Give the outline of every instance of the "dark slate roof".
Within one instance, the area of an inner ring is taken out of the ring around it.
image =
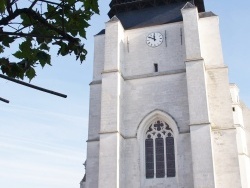
[[[183,20],[181,12],[181,9],[185,6],[186,2],[181,2],[179,3],[175,3],[162,6],[159,6],[142,9],[125,12],[118,13],[116,16],[121,22],[125,30],[152,26],[165,24],[170,23],[178,22]],[[200,13],[200,17],[206,17],[208,13]],[[105,34],[105,30],[102,30],[96,35],[100,35]]]
[[[137,10],[126,12],[119,13],[116,15],[117,17],[121,22],[125,30],[126,29],[131,29],[150,26],[159,25],[181,21],[182,21],[182,17],[181,10],[187,2],[180,2],[182,3],[177,3],[169,5],[155,7]]]
[[[134,10],[144,9],[149,7],[153,7],[160,6],[169,5],[181,2],[186,2],[184,3],[191,2],[193,5],[194,3],[197,7],[199,12],[204,12],[205,10],[204,1],[202,0],[112,0],[110,4],[110,8],[111,8],[108,14],[111,19],[113,16],[118,14],[122,12],[128,12]]]
[[[208,17],[217,16],[217,15],[210,11],[211,12],[207,12],[199,13],[199,18],[203,18]]]
[[[98,33],[95,35],[100,35],[105,34],[105,29],[103,29]]]
[[[157,25],[162,25],[162,24],[178,22],[183,20],[182,17],[181,10],[187,2],[180,2],[182,3],[177,3],[168,5],[153,7],[137,10],[125,12],[118,13],[116,16],[121,22],[125,30]],[[101,30],[97,35],[105,34],[105,30]]]

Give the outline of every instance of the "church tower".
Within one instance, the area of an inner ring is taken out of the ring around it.
[[[249,158],[250,146],[250,112],[239,99],[238,89],[236,85],[229,85],[227,66],[224,64],[219,30],[219,18],[211,12],[205,12],[204,1],[200,0],[189,1],[185,0],[112,0],[110,4],[109,20],[106,24],[105,29],[95,36],[95,49],[93,75],[93,80],[90,85],[90,100],[89,123],[87,150],[86,175],[81,184],[81,188],[245,188],[250,188],[250,162]]]

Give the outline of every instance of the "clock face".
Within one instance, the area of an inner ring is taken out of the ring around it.
[[[146,41],[147,45],[151,47],[158,47],[163,41],[163,37],[161,33],[157,32],[152,32],[154,33],[151,33],[147,36]]]

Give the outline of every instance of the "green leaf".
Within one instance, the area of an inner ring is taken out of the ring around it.
[[[39,48],[42,50],[46,50],[49,51],[50,49],[50,48],[46,43],[42,43]]]
[[[5,58],[0,58],[0,65],[2,66],[3,65],[7,65],[9,63],[9,59]]]
[[[47,64],[51,65],[50,64],[50,62],[51,58],[50,55],[42,51],[39,51],[37,54],[38,61],[39,61],[42,67],[43,67]]]
[[[5,36],[2,41],[2,44],[7,47],[11,47],[10,46],[9,44],[13,42],[14,42],[15,38],[14,40],[14,37]]]
[[[17,65],[19,64],[14,63],[10,63],[10,70],[8,74],[8,76],[12,77],[16,78],[15,77],[23,79],[24,75],[24,72],[22,68]]]
[[[84,6],[86,9],[84,10],[91,10],[95,12],[95,13],[99,13],[99,9],[98,2],[97,0],[84,0]]]
[[[29,40],[27,39],[26,41],[22,42],[23,43],[19,45],[19,49],[25,54],[25,57],[29,56],[31,53],[31,49],[32,45],[31,40]]]
[[[80,55],[80,59],[81,63],[86,59],[86,56],[84,55]]]
[[[23,13],[24,14],[21,14],[20,18],[21,16],[23,26],[27,26],[32,25],[33,22],[34,24],[35,20],[34,20],[30,17]]]
[[[3,74],[7,74],[7,76],[10,71],[10,63],[8,58],[0,58],[0,63],[1,69]]]
[[[4,48],[1,44],[0,46],[0,53],[3,53],[4,52]]]
[[[75,0],[67,0],[65,1],[69,3],[69,5],[71,5],[75,3]]]
[[[0,13],[4,13],[6,9],[6,0],[1,0],[0,7]]]
[[[84,30],[80,30],[79,33],[80,36],[84,38],[86,38],[86,31]]]
[[[47,9],[49,13],[53,13],[56,9],[56,8],[48,3],[47,4]]]
[[[13,56],[19,59],[21,59],[25,58],[25,57],[22,51],[18,51],[14,53]]]
[[[76,36],[86,38],[86,29],[89,25],[92,14],[99,13],[98,0],[65,0],[64,17],[62,15],[63,10],[61,6],[56,6],[46,2],[47,8],[43,6],[43,10],[36,7],[22,13],[16,17],[17,19],[10,20],[6,25],[0,27],[0,32],[6,29],[7,25],[16,22],[21,23],[18,27],[19,32],[30,33],[32,37],[23,37],[21,42],[18,38],[19,44],[19,49],[13,52],[12,57],[18,58],[20,62],[11,62],[7,59],[0,58],[0,69],[9,76],[23,79],[22,78],[25,76],[31,79],[35,76],[35,65],[39,64],[43,67],[47,64],[51,64],[51,56],[49,55],[50,47],[59,47],[58,55],[64,56],[70,54],[74,55],[81,62],[85,60],[87,51],[78,41]],[[12,47],[11,43],[15,41],[15,38],[1,35],[0,38],[0,54],[5,52],[5,48]],[[0,16],[8,16],[8,13],[6,9],[7,2],[13,2],[9,0],[0,0]],[[17,10],[21,8],[30,8],[23,3],[21,0],[16,2],[18,6],[14,4],[11,5],[13,10]],[[63,29],[63,23],[64,23],[66,34],[72,37],[66,37],[59,34]],[[65,37],[61,40],[59,40],[60,37]]]
[[[36,76],[36,72],[35,72],[34,68],[30,67],[26,72],[25,75],[31,80]]]
[[[67,55],[69,53],[69,49],[67,45],[68,44],[66,44],[63,42],[62,41],[60,45],[61,47],[58,52],[58,56],[60,54],[63,56]]]
[[[36,40],[38,44],[44,43],[46,39],[41,37],[36,37]]]

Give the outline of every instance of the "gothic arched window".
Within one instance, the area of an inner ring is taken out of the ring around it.
[[[170,128],[168,124],[160,120],[157,120],[149,126],[145,136],[145,163],[146,177],[147,179],[154,178],[175,177],[176,173],[175,168],[175,154],[174,137],[172,129]]]

